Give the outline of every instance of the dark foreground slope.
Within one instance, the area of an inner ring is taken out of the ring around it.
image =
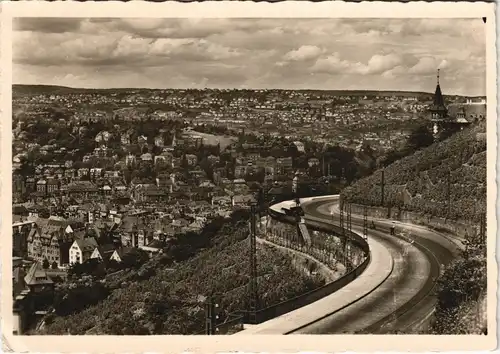
[[[247,308],[246,300],[249,269],[248,260],[249,242],[245,230],[248,226],[244,222],[242,227],[225,226],[218,232],[209,248],[202,250],[193,257],[177,263],[168,264],[166,255],[157,256],[146,263],[138,270],[130,270],[107,277],[103,284],[108,295],[97,303],[77,312],[62,316],[52,316],[46,319],[46,324],[35,334],[100,334],[123,335],[174,334],[203,334],[205,323],[205,316],[203,299],[211,294],[215,295],[221,307],[220,317],[223,323],[231,315]],[[317,276],[310,276],[294,267],[290,258],[274,248],[264,245],[257,245],[258,276],[260,307],[265,307],[306,292],[324,284],[324,280]],[[83,281],[95,283],[96,279],[72,279],[67,287],[75,287]]]

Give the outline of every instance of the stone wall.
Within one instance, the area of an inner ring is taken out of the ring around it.
[[[398,208],[384,207],[378,207],[368,206],[367,209],[368,217],[383,218],[391,219],[426,226],[440,232],[445,232],[463,237],[476,234],[479,230],[479,224],[464,220],[448,220],[444,218],[433,216],[426,214],[402,210]],[[353,214],[363,215],[364,209],[364,205],[355,204],[351,204],[351,209]]]

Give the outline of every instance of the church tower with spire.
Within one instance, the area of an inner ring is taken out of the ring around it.
[[[432,105],[430,109],[431,115],[431,119],[440,121],[445,120],[448,116],[448,112],[444,102],[444,99],[442,94],[439,80],[440,76],[440,71],[438,68],[437,73],[437,84],[434,96],[434,100]]]
[[[448,111],[445,105],[439,81],[440,77],[440,71],[438,68],[437,73],[437,83],[434,95],[433,103],[429,110],[433,127],[432,128],[433,134],[436,139],[439,134],[446,124],[448,120]]]

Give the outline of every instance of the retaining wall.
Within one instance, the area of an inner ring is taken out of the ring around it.
[[[355,243],[365,252],[366,258],[360,265],[336,280],[329,283],[321,287],[296,297],[261,310],[256,311],[253,324],[257,324],[285,314],[299,308],[310,304],[337,291],[357,278],[366,268],[371,261],[369,246],[366,240],[356,233],[345,230],[346,234]],[[307,216],[305,220],[307,226],[313,230],[334,233],[341,235],[342,231],[339,227],[326,222],[322,219]],[[281,222],[285,223],[294,224],[295,222],[294,218],[269,208],[269,216]]]
[[[367,213],[369,217],[389,219],[397,220],[403,222],[417,224],[429,227],[434,229],[437,231],[442,231],[457,235],[464,237],[468,235],[474,235],[478,230],[478,225],[469,221],[463,220],[452,220],[420,213],[402,210],[396,207],[383,207],[367,206]],[[353,214],[363,215],[365,206],[357,204],[351,204],[351,209]]]

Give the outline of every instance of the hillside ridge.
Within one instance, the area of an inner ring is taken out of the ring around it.
[[[13,92],[19,94],[25,93],[40,94],[56,93],[60,94],[65,93],[78,93],[101,92],[110,92],[115,91],[119,92],[138,91],[150,91],[152,92],[164,90],[172,90],[169,88],[160,89],[156,88],[142,88],[138,87],[122,88],[82,88],[54,85],[49,85],[13,84]],[[362,96],[399,96],[406,97],[411,96],[426,97],[431,97],[434,93],[420,91],[376,90],[330,90],[308,89],[289,90],[287,89],[267,89],[267,91],[274,91],[278,92],[287,91],[294,91],[299,92],[329,94],[335,96],[343,95]],[[200,89],[171,89],[177,91],[204,91]],[[252,90],[248,89],[234,89],[235,91],[242,92],[260,90],[258,89]],[[472,96],[452,95],[445,95],[445,97],[470,97]],[[208,91],[219,91],[219,89],[211,88],[207,88]],[[482,96],[473,96],[476,97],[484,97]]]

